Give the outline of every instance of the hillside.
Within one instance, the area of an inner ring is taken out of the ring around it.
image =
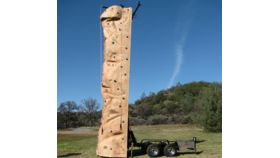
[[[196,82],[191,82],[193,83],[181,84],[179,83],[175,86],[165,90],[160,91],[157,93],[150,93],[147,97],[144,93],[141,98],[131,105],[129,110],[130,122],[131,125],[154,124],[198,124],[203,126],[207,130],[211,131],[220,132],[221,130],[222,116],[222,83]]]

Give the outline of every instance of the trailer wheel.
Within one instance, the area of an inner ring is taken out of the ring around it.
[[[177,152],[177,150],[175,146],[176,145],[171,144],[167,144],[164,148],[164,155],[168,157],[176,156]]]
[[[147,152],[148,156],[152,157],[156,157],[159,156],[160,152],[160,149],[158,145],[156,144],[150,144],[147,148]]]

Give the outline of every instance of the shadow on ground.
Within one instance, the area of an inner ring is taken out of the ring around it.
[[[135,157],[145,155],[147,155],[140,149],[135,149],[132,151],[133,157]],[[192,155],[196,155],[194,154],[198,155],[204,152],[202,151],[198,151],[196,152],[178,152],[176,156],[183,155],[189,155],[187,154]],[[132,157],[131,154],[131,150],[129,150],[128,153],[128,157]],[[159,156],[163,156],[165,155],[161,155]]]
[[[60,158],[61,157],[65,157],[74,156],[81,155],[81,153],[69,153],[62,155],[60,155],[56,156]]]
[[[198,151],[196,152],[179,152],[178,151],[177,156],[182,155],[193,154],[197,154],[198,155],[204,152],[202,151]]]

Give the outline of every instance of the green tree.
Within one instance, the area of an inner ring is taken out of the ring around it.
[[[204,110],[205,115],[204,116],[202,120],[202,123],[205,129],[205,130],[213,132],[221,132],[222,130],[222,97],[221,99],[222,93],[222,86],[218,84],[212,84],[209,88],[205,88],[202,94]]]

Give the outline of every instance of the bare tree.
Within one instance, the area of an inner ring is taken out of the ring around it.
[[[88,126],[93,126],[97,124],[98,116],[97,117],[97,112],[99,108],[99,105],[95,99],[90,98],[82,100],[81,110],[86,114],[86,117]]]

